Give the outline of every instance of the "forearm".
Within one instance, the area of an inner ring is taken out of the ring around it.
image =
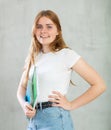
[[[22,88],[22,87],[18,89],[17,94],[17,98],[22,108],[24,107],[25,99],[24,100],[25,94],[25,90],[26,92],[25,88]]]
[[[71,110],[77,109],[78,108],[90,102],[100,95],[105,91],[105,86],[100,87],[98,86],[91,86],[87,91],[77,98],[72,101],[71,102]]]

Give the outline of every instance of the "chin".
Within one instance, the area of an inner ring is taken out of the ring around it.
[[[39,42],[43,45],[50,45],[48,44],[52,43],[52,40],[51,42]]]

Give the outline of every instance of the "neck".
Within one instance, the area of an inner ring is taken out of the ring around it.
[[[48,46],[43,46],[42,48],[42,52],[45,53],[51,52],[50,51],[50,50]]]

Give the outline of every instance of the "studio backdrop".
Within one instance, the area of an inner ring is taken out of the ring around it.
[[[31,32],[34,19],[36,15],[39,11],[48,9],[56,12],[60,19],[64,38],[69,47],[76,51],[79,54],[102,76],[106,83],[107,87],[107,91],[96,100],[85,106],[71,112],[71,114],[76,130],[111,130],[111,86],[111,60],[110,56],[111,46],[111,0],[71,0],[67,1],[63,0],[13,0],[0,0],[0,130],[25,130],[27,122],[26,118],[17,100],[16,94],[18,86],[23,69],[25,59],[27,55],[31,40]],[[81,77],[74,72],[72,75],[72,81],[77,85],[70,87],[67,97],[71,100],[75,98],[84,92],[89,86]]]

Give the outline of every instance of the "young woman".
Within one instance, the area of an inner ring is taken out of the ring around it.
[[[70,115],[70,110],[74,110],[88,103],[93,100],[105,91],[106,87],[103,80],[102,79],[92,67],[87,64],[85,60],[74,51],[68,48],[64,41],[62,37],[62,31],[60,23],[58,17],[53,11],[49,10],[43,10],[36,16],[32,30],[32,40],[28,56],[27,57],[24,69],[19,85],[17,93],[17,97],[22,107],[24,112],[27,117],[31,118],[31,122],[30,120],[28,127],[28,130],[74,130],[74,128]],[[65,96],[67,92],[69,87],[71,72],[74,71],[78,73],[81,77],[89,83],[90,87],[87,91],[77,98],[69,102]],[[39,87],[38,103],[36,104],[36,108],[33,109],[31,105],[27,102],[24,99],[26,92],[28,79],[30,76],[31,71],[30,71],[34,64],[37,68],[37,71]],[[37,110],[35,109],[38,108]]]

